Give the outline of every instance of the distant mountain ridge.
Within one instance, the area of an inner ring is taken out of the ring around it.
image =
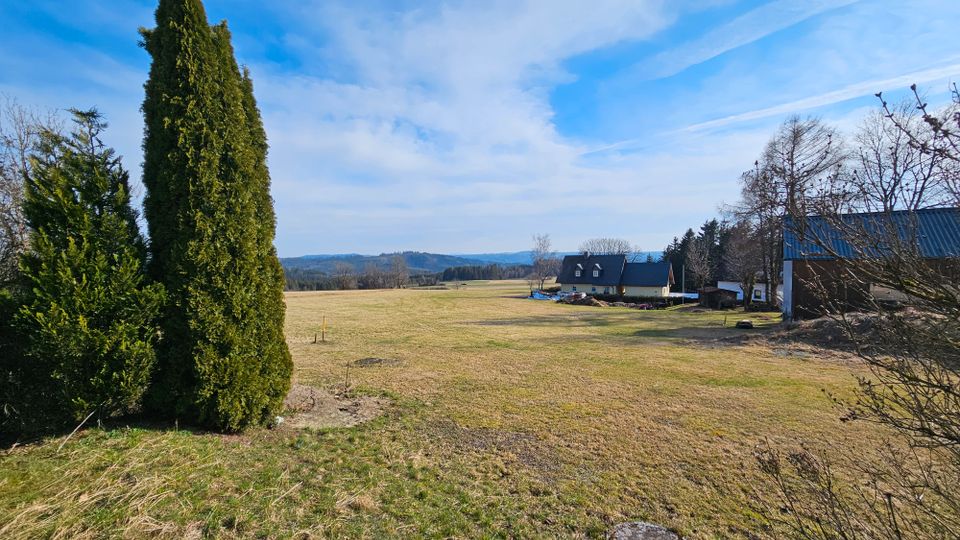
[[[531,264],[531,251],[468,254],[441,254],[411,251],[399,253],[403,257],[411,273],[436,273],[452,267],[497,264],[508,266]],[[285,269],[292,269],[332,274],[338,263],[347,263],[357,272],[361,272],[367,265],[372,264],[381,269],[388,269],[393,259],[398,253],[384,253],[377,255],[352,254],[315,254],[296,257],[280,258],[281,263]],[[649,254],[657,261],[661,252],[641,252],[638,259],[641,263]],[[558,257],[576,254],[579,252],[557,252]]]
[[[339,255],[309,255],[298,257],[279,259],[285,269],[291,270],[317,271],[332,275],[338,264],[346,264],[352,267],[354,271],[361,272],[369,265],[373,265],[383,270],[389,269],[395,256],[399,255],[403,257],[410,273],[414,274],[423,273],[437,273],[451,267],[490,264],[485,261],[449,255],[407,251],[400,253],[386,253],[378,255],[345,254]]]

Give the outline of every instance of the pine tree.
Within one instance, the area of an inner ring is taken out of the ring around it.
[[[283,339],[282,276],[271,262],[274,221],[265,162],[266,137],[254,140],[250,117],[247,107],[246,84],[238,68],[225,24],[210,28],[200,0],[161,0],[156,13],[157,28],[143,32],[145,47],[153,59],[143,107],[146,122],[144,180],[147,190],[144,204],[151,237],[151,273],[168,287],[169,301],[162,321],[164,334],[151,403],[156,410],[229,431],[268,419],[277,411],[289,386],[290,358]]]
[[[113,151],[103,145],[98,135],[107,126],[95,110],[73,112],[76,129],[68,138],[46,132],[32,161],[32,169],[25,182],[24,213],[31,230],[30,247],[21,259],[21,271],[28,285],[25,300],[15,317],[15,325],[24,339],[25,361],[18,373],[21,383],[31,385],[34,408],[58,407],[56,412],[76,421],[95,411],[103,416],[135,409],[147,386],[155,361],[154,344],[157,334],[155,321],[163,301],[163,286],[147,283],[145,268],[146,247],[136,222],[137,215],[130,205],[128,175]]]

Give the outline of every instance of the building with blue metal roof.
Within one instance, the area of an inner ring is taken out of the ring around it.
[[[880,258],[893,247],[913,249],[919,258],[935,260],[960,258],[960,208],[933,208],[923,210],[849,214],[831,218],[811,216],[799,220],[787,219],[784,224],[783,241],[783,309],[785,318],[800,318],[820,315],[823,308],[824,296],[823,277],[838,273],[838,264],[844,260],[855,259],[863,257]],[[858,293],[847,287],[833,287],[851,297]],[[855,303],[855,299],[845,297],[837,302]],[[878,295],[880,291],[870,289],[866,294]],[[817,294],[812,289],[814,283],[819,283]],[[895,292],[882,291],[895,299]]]

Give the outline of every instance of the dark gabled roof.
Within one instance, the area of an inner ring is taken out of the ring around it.
[[[557,278],[557,283],[568,284],[585,284],[603,286],[615,286],[619,284],[626,259],[624,255],[570,255],[564,257],[561,270]],[[601,270],[598,277],[593,277],[594,264],[600,264]],[[575,271],[578,265],[582,265],[581,277],[575,277]]]
[[[621,280],[621,285],[626,286],[636,286],[659,287],[668,286],[674,283],[672,268],[671,262],[659,262],[657,263],[626,263]]]
[[[698,291],[698,293],[703,295],[714,294],[719,294],[723,296],[737,296],[738,292],[734,291],[711,286],[705,286]]]
[[[898,211],[883,213],[848,214],[841,216],[843,223],[853,231],[862,231],[870,237],[884,238],[885,232],[895,230],[901,240],[915,243],[922,257],[935,259],[939,258],[960,257],[960,208],[938,208],[912,211]],[[858,256],[858,250],[844,239],[847,233],[840,232],[821,216],[811,216],[804,219],[802,225],[790,219],[784,223],[784,260],[827,260],[835,258],[823,246],[828,247],[842,258],[853,258]],[[883,247],[877,247],[875,256],[882,256]]]

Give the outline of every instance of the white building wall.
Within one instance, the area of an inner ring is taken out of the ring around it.
[[[792,270],[793,264],[793,260],[785,260],[783,266],[783,297],[782,305],[783,317],[786,321],[792,319],[793,290],[793,274]]]
[[[718,281],[717,288],[733,291],[737,293],[737,301],[743,301],[743,291],[740,283],[729,281]],[[766,302],[766,284],[762,283],[756,283],[753,290],[754,292],[753,301]],[[784,298],[784,285],[778,285],[776,292],[777,300],[782,302]]]

